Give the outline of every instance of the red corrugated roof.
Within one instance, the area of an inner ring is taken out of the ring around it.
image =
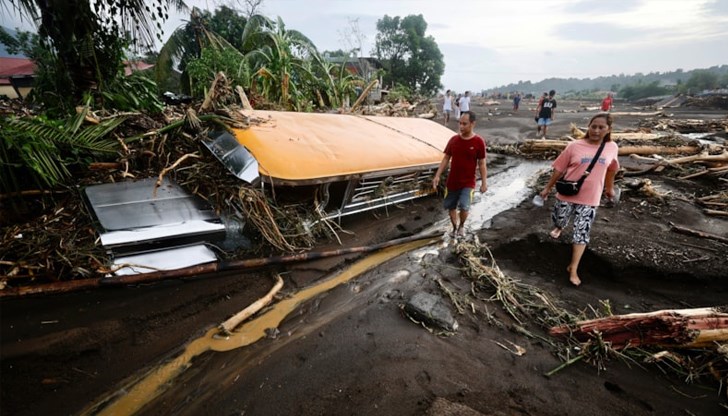
[[[35,71],[35,65],[32,60],[25,58],[20,58],[0,57],[0,78],[7,78],[11,76],[18,76],[33,75]]]
[[[150,68],[154,67],[154,65],[150,64],[140,61],[124,61],[125,71],[125,76],[129,76],[132,72],[137,71],[143,71]]]

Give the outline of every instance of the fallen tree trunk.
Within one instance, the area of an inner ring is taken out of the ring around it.
[[[619,147],[619,156],[638,155],[651,155],[658,154],[665,155],[688,154],[695,154],[700,152],[702,149],[698,146],[682,145],[684,146],[665,146],[653,145],[639,146],[630,145]],[[526,153],[540,153],[550,151],[561,151],[570,143],[566,141],[550,140],[526,140],[520,148],[521,152]]]
[[[702,152],[698,154],[678,158],[670,159],[668,163],[675,164],[679,164],[693,162],[724,162],[728,163],[728,151],[724,151],[723,153],[716,155],[711,155],[706,152]]]
[[[722,242],[728,244],[728,238],[709,233],[678,226],[674,224],[670,223],[672,230],[683,234],[704,238],[711,239]]]
[[[613,116],[628,116],[649,117],[653,117],[662,115],[665,113],[662,111],[655,111],[653,112],[611,112],[612,117]]]
[[[617,350],[630,347],[649,346],[692,348],[716,347],[716,342],[728,342],[728,305],[719,307],[676,310],[663,310],[653,312],[611,316],[592,320],[580,321],[572,325],[566,325],[550,328],[549,333],[554,336],[572,336],[581,342],[585,342],[597,335],[605,342],[611,343],[612,348]]]
[[[166,270],[134,275],[128,275],[102,278],[98,279],[84,279],[10,288],[0,289],[0,299],[5,298],[39,294],[46,294],[63,293],[105,286],[121,286],[159,281],[170,279],[201,276],[219,272],[253,269],[270,265],[292,263],[350,254],[370,252],[410,242],[421,240],[439,238],[443,233],[438,231],[431,233],[400,238],[373,245],[346,248],[334,250],[257,258],[210,263],[173,270]]]

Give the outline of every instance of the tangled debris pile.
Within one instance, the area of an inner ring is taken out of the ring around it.
[[[86,171],[76,173],[73,184],[51,191],[27,191],[17,194],[0,195],[4,220],[8,221],[0,240],[4,248],[0,263],[0,287],[4,288],[89,278],[99,278],[109,273],[107,253],[97,244],[94,224],[81,195],[82,188],[91,184],[123,181],[129,179],[157,178],[157,186],[169,175],[188,192],[205,200],[218,210],[229,210],[243,226],[241,232],[253,241],[252,246],[227,251],[219,249],[223,258],[268,253],[272,251],[293,252],[311,248],[318,237],[336,235],[336,229],[329,221],[323,220],[313,204],[278,204],[259,189],[243,183],[227,171],[204,146],[210,131],[242,128],[265,121],[246,114],[237,102],[239,98],[244,104],[248,101],[231,88],[223,74],[219,74],[198,111],[191,105],[168,106],[163,113],[155,117],[140,113],[112,113],[79,108],[89,126],[108,120],[121,119],[119,126],[113,133],[120,145],[116,160],[90,163]],[[9,213],[24,209],[29,220],[19,221]],[[302,228],[305,222],[313,224],[307,231]],[[33,212],[44,212],[39,217],[33,217]]]
[[[728,352],[724,343],[728,340],[728,309],[720,307],[685,310],[668,310],[642,314],[614,315],[608,301],[603,301],[599,310],[591,308],[592,317],[586,316],[585,310],[572,314],[546,291],[508,276],[501,271],[489,249],[476,238],[472,241],[459,243],[454,246],[453,253],[462,265],[461,273],[473,284],[469,294],[459,294],[457,288],[449,288],[440,283],[441,289],[452,302],[461,315],[471,311],[476,314],[475,299],[497,303],[508,313],[510,324],[498,321],[493,314],[487,314],[490,320],[501,327],[510,326],[512,330],[533,339],[538,339],[550,346],[552,350],[564,363],[545,374],[550,376],[578,361],[585,361],[604,371],[608,361],[616,358],[630,363],[655,365],[662,371],[679,375],[687,382],[711,381],[718,383],[719,391],[724,391],[723,385],[728,382]],[[542,330],[557,338],[538,335]],[[527,328],[534,322],[539,328]]]

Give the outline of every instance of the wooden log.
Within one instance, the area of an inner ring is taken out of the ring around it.
[[[728,211],[715,210],[711,209],[706,209],[705,208],[704,213],[708,215],[719,216],[728,217]]]
[[[652,145],[648,146],[619,146],[619,156],[627,156],[632,154],[641,155],[651,155],[655,154],[662,155],[690,154],[694,154],[700,151],[700,147],[687,145],[681,146],[663,146]]]
[[[669,163],[674,164],[679,164],[693,162],[728,162],[728,151],[724,151],[722,154],[716,155],[710,155],[706,152],[701,152],[701,153],[683,157],[671,159],[669,159]]]
[[[611,112],[612,117],[613,116],[628,116],[649,117],[653,117],[662,115],[665,113],[662,111],[655,111],[653,112]]]
[[[660,154],[665,155],[688,154],[694,154],[700,152],[701,148],[697,146],[683,145],[685,146],[661,146],[657,145],[639,146],[628,145],[630,146],[619,146],[619,156],[642,155],[651,155]],[[525,153],[539,153],[549,151],[561,151],[570,143],[566,141],[548,140],[527,140],[521,145],[520,150]]]
[[[122,164],[118,162],[93,162],[88,165],[89,170],[109,170],[120,169],[122,168]]]
[[[710,239],[722,242],[728,244],[728,238],[713,234],[683,227],[670,223],[671,230],[679,233],[698,237]]]
[[[253,303],[224,322],[220,324],[218,328],[222,335],[231,335],[233,330],[241,323],[267,305],[271,302],[273,298],[283,286],[283,281],[280,275],[276,275],[276,283],[266,295]]]
[[[646,313],[639,313],[611,316],[603,318],[581,321],[571,325],[552,327],[548,332],[554,336],[571,336],[582,342],[586,342],[598,334],[603,341],[611,343],[612,348],[617,350],[629,347],[646,346],[676,347],[685,348],[703,348],[714,347],[719,343],[728,341],[728,306],[721,307],[675,310],[664,310]]]
[[[252,259],[234,260],[226,262],[218,262],[199,265],[173,270],[158,271],[142,274],[118,276],[99,279],[86,279],[34,285],[22,287],[11,287],[0,290],[0,299],[27,295],[63,293],[79,290],[104,286],[120,286],[158,281],[170,279],[202,276],[225,271],[253,269],[271,265],[299,262],[350,254],[370,252],[410,242],[441,237],[442,232],[436,231],[429,233],[400,238],[368,246],[360,246],[328,251],[312,252]]]
[[[374,79],[366,86],[360,95],[352,106],[349,111],[350,113],[354,111],[366,98],[369,94],[372,89],[377,85],[378,85],[378,80]]]

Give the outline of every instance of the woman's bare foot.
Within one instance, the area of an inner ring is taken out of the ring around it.
[[[569,278],[570,282],[575,286],[579,286],[581,283],[581,281],[576,272],[572,273],[571,270],[571,266],[568,266],[567,269],[567,273],[568,271],[570,276]]]
[[[549,234],[551,238],[556,239],[558,239],[559,238],[562,231],[563,230],[557,227],[552,230],[551,230]]]

